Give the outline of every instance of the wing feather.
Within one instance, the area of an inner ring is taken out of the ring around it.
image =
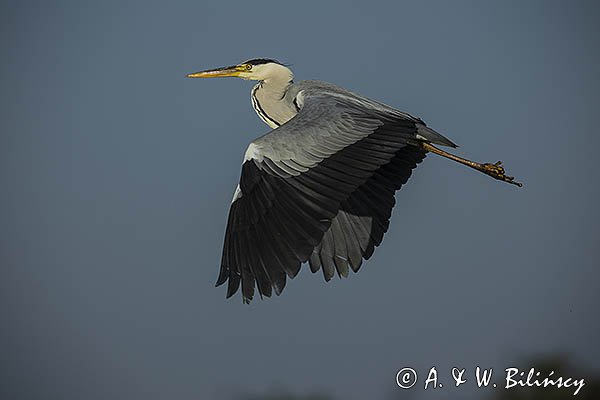
[[[217,286],[228,282],[227,297],[232,296],[241,287],[244,302],[252,300],[256,287],[261,296],[279,295],[284,289],[287,277],[295,278],[303,262],[309,262],[311,271],[322,270],[325,280],[330,280],[336,272],[340,277],[348,276],[350,268],[356,272],[379,244],[388,228],[391,211],[395,203],[394,193],[409,177],[412,169],[423,159],[425,152],[417,146],[420,121],[403,113],[399,114],[351,95],[307,88],[303,93],[302,109],[294,118],[253,142],[246,154],[239,185],[240,194],[235,197],[230,210]]]

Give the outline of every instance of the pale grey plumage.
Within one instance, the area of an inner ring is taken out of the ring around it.
[[[416,134],[412,138],[415,145],[419,139],[442,145],[456,147],[451,141],[429,128],[419,119],[381,103],[368,99],[331,84],[317,81],[303,81],[297,84],[289,84],[283,100],[262,105],[262,109],[269,109],[268,115],[275,114],[275,110],[297,104],[301,111],[295,118],[278,122],[281,126],[252,142],[251,154],[260,161],[260,157],[268,157],[279,166],[286,160],[292,160],[304,167],[310,168],[327,157],[364,138],[386,122],[397,119],[415,122]],[[289,172],[295,175],[306,170]]]

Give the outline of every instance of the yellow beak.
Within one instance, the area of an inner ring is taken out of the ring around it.
[[[239,76],[241,72],[245,70],[245,67],[242,65],[238,65],[234,66],[224,67],[202,71],[194,73],[187,74],[186,77],[191,78],[203,78],[226,77],[235,77]]]

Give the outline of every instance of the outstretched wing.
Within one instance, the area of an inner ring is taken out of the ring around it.
[[[309,261],[313,272],[322,267],[326,280],[331,279],[334,267],[340,275],[347,275],[348,266],[357,271],[363,259],[369,258],[375,246],[379,245],[386,230],[394,201],[394,193],[409,177],[412,169],[424,158],[425,154],[416,141],[438,134],[426,127],[422,121],[349,95],[323,90],[302,90],[296,98],[302,109],[290,121],[251,143],[245,157],[239,186],[234,196],[229,215],[217,286],[228,281],[227,298],[236,293],[241,283],[243,299],[246,303],[252,299],[256,285],[260,294],[269,297],[273,290],[278,294],[285,288],[286,276],[295,277],[303,262]]]
[[[311,272],[316,272],[321,268],[327,282],[333,277],[335,272],[340,276],[348,277],[349,267],[356,273],[360,267],[363,259],[369,259],[373,253],[375,248],[380,245],[388,228],[392,210],[395,204],[394,194],[407,181],[416,165],[422,161],[426,154],[422,149],[412,146],[407,146],[397,152],[390,162],[380,168],[363,184],[346,199],[341,203],[340,208],[328,231],[326,231],[320,244],[314,248],[309,260]]]

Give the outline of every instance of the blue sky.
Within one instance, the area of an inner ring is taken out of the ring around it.
[[[598,269],[599,193],[596,150],[600,147],[597,118],[600,101],[598,7],[594,2],[440,2],[261,2],[2,2],[0,13],[1,53],[0,218],[2,369],[10,384],[1,386],[2,398],[125,399],[227,399],[239,393],[259,393],[279,387],[301,395],[321,390],[347,400],[410,394],[414,398],[480,398],[481,392],[467,388],[401,393],[394,385],[396,371],[407,365],[416,369],[487,366],[499,368],[545,353],[563,353],[580,366],[600,371],[598,307],[600,274]],[[398,195],[391,226],[381,247],[359,273],[327,283],[304,268],[280,297],[243,305],[239,296],[225,301],[225,288],[215,288],[227,213],[247,143],[268,130],[250,108],[250,83],[239,80],[188,80],[185,73],[265,56],[291,64],[297,79],[318,79],[333,82],[418,116],[459,145],[458,154],[482,161],[503,160],[509,173],[526,183],[520,190],[430,154]]]

